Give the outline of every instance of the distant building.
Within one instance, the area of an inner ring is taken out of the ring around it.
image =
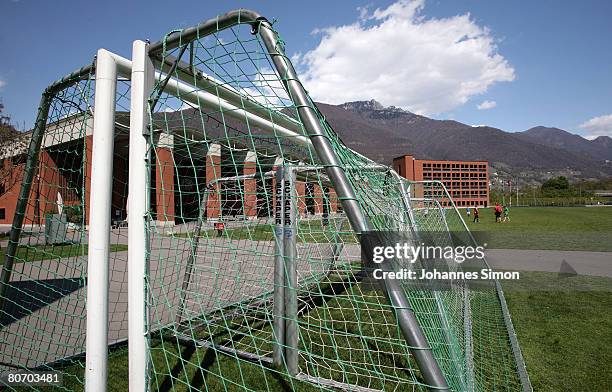
[[[489,178],[487,161],[465,161],[431,160],[416,159],[409,154],[393,159],[393,167],[400,176],[412,181],[437,180],[444,184],[457,207],[472,207],[476,206],[485,207],[489,206]],[[446,206],[450,204],[449,200],[442,199],[441,203]],[[434,195],[441,198],[441,195]]]

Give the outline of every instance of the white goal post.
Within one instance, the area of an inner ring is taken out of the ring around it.
[[[94,190],[91,195],[90,210],[89,248],[87,270],[88,281],[87,288],[86,366],[85,377],[86,390],[91,392],[105,390],[107,379],[108,343],[109,262],[110,258],[111,209],[113,173],[113,158],[115,123],[115,112],[117,80],[119,76],[130,78],[131,62],[104,49],[97,51],[95,102],[91,185]]]

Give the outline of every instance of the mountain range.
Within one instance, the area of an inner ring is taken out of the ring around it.
[[[561,129],[538,126],[522,132],[507,132],[490,126],[473,126],[452,120],[438,120],[415,114],[397,107],[385,107],[375,100],[350,102],[339,105],[316,103],[319,109],[333,128],[348,146],[379,162],[389,164],[393,158],[407,154],[424,159],[455,160],[487,160],[495,171],[536,181],[558,175],[564,175],[571,178],[600,178],[612,176],[612,138],[604,136],[589,140]]]

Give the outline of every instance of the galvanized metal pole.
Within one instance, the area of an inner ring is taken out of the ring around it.
[[[228,13],[172,35],[159,42],[151,45],[150,54],[158,57],[162,48],[171,49],[197,36],[201,37],[237,23],[252,23],[254,33],[259,33],[290,96],[298,110],[299,118],[305,126],[309,137],[319,158],[323,163],[346,212],[353,230],[358,233],[370,230],[370,225],[360,206],[355,194],[336,156],[313,107],[290,62],[283,52],[281,45],[269,22],[251,10],[237,10]],[[448,386],[418,322],[408,302],[402,286],[396,281],[383,281],[383,286],[396,313],[398,322],[426,382],[434,389],[440,391],[448,390]]]
[[[283,176],[284,172],[284,168],[280,166],[276,170],[274,216],[275,222],[274,233],[275,237],[274,280],[273,307],[273,326],[275,342],[273,348],[273,364],[280,368],[283,364],[285,341],[285,306],[284,301],[285,283],[284,238],[284,180]]]
[[[293,376],[299,374],[298,357],[298,332],[297,313],[298,309],[297,298],[297,267],[296,263],[297,251],[297,216],[296,212],[297,198],[295,183],[296,179],[296,175],[293,169],[285,165],[282,169],[283,186],[284,238],[285,278],[285,337],[286,345],[285,354],[288,373]]]

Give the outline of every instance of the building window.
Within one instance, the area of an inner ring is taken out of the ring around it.
[[[5,220],[6,218],[6,212],[5,208],[0,208],[0,220]]]

